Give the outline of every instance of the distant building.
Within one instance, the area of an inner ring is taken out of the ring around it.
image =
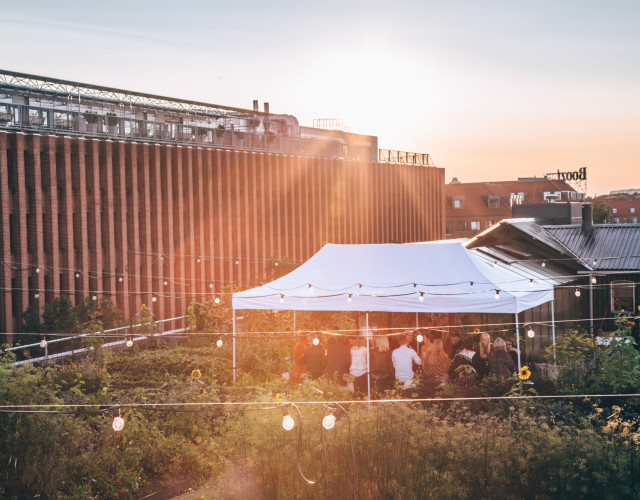
[[[609,211],[609,222],[616,224],[637,224],[639,220],[640,208],[640,195],[632,195],[626,192],[614,191],[610,195],[597,197],[593,201],[594,205],[598,204],[605,205]],[[635,190],[624,190],[630,192]]]
[[[576,191],[573,187],[566,182],[547,178],[520,178],[516,181],[461,183],[455,179],[445,186],[446,200],[446,238],[464,238],[471,237],[490,227],[503,219],[512,217],[512,206],[522,204],[568,202],[583,201],[584,194]]]

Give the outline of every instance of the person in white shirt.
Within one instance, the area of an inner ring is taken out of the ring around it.
[[[399,340],[400,346],[392,352],[392,360],[395,371],[396,378],[399,382],[403,383],[405,388],[411,387],[414,377],[413,367],[412,363],[414,362],[418,365],[421,365],[421,361],[415,350],[407,346],[409,340],[406,335],[402,335]]]

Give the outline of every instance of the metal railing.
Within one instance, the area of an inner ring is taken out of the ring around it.
[[[378,149],[378,161],[382,163],[386,163],[403,164],[425,166],[434,167],[435,165],[432,161],[431,156],[428,154],[382,149]]]

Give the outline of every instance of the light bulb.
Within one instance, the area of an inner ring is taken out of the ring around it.
[[[494,269],[497,265],[497,261],[494,261],[493,264]]]
[[[164,280],[163,283],[164,286],[167,286],[168,285],[168,281],[166,280]]]
[[[348,294],[347,302],[348,301],[350,304],[352,301],[352,294]]]
[[[209,288],[212,289],[214,286],[213,282],[209,284]]]
[[[313,293],[314,291],[313,287],[309,282],[308,287],[309,293]]]
[[[38,273],[40,273],[40,268],[38,267],[37,266],[35,272]]]
[[[496,300],[499,300],[500,297],[499,293],[500,295],[500,291],[498,290],[496,290],[495,296],[494,296]]]
[[[527,331],[527,335],[529,338],[533,338],[535,335],[535,333],[533,329],[529,328]]]
[[[93,295],[92,298],[93,301],[96,301],[97,299],[97,295]]]
[[[470,287],[473,287],[474,286],[474,282],[472,280],[470,283]]]
[[[118,280],[120,282],[124,281],[123,280],[123,278],[121,275]]]
[[[220,298],[218,297],[217,296],[214,300],[215,303],[218,304],[220,303]]]
[[[124,427],[124,421],[121,417],[119,408],[115,408],[113,411],[114,419],[112,425],[113,430],[117,432],[121,431]]]
[[[284,302],[284,294],[280,294],[280,297],[279,302],[282,303]]]
[[[278,267],[279,263],[276,261],[274,265],[277,267]]]
[[[420,301],[422,302],[424,299],[424,292],[420,292],[419,298],[419,302]]]
[[[156,303],[155,302],[157,301],[157,297],[155,295],[153,296],[152,297],[152,302]]]
[[[239,264],[239,260],[236,260],[235,263],[237,266]]]
[[[34,293],[34,298],[38,299],[40,295],[39,296],[39,291],[36,291],[35,295]]]
[[[423,342],[423,338],[424,339],[422,335],[420,334],[418,335],[417,335],[416,339],[418,343],[419,343]]]
[[[80,273],[78,272],[75,273],[75,278],[79,278],[80,277]]]
[[[164,259],[164,255],[161,255],[160,257],[160,261],[163,261]]]
[[[40,347],[44,349],[47,345],[47,342],[44,338],[40,343]]]
[[[126,346],[129,348],[133,346],[133,341],[130,339],[128,339],[126,343]]]
[[[315,344],[316,346],[319,345],[319,339],[316,337],[315,337],[312,342],[314,346]]]
[[[597,282],[597,278],[594,276],[592,276],[591,280],[593,284],[596,284]]]
[[[533,287],[533,279],[530,279],[529,286],[529,287]]]
[[[217,347],[221,347],[223,345],[223,341],[220,339],[218,339],[216,343]]]
[[[581,295],[581,293],[579,289],[577,287],[575,291],[575,296],[578,297],[582,296]]]
[[[546,263],[544,260],[541,265],[542,267],[546,267]]]
[[[336,417],[332,414],[328,415],[323,418],[322,423],[323,427],[328,430],[332,429],[335,425],[336,421]]]
[[[201,261],[200,257],[198,257],[196,262],[198,263],[202,262]]]
[[[596,266],[597,265],[597,261],[595,258],[593,261],[593,266]]]
[[[283,428],[287,431],[289,431],[293,429],[295,425],[295,422],[293,418],[287,412],[287,414],[283,416],[282,425]]]

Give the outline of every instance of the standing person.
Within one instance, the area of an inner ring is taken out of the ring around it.
[[[315,380],[319,378],[323,375],[324,371],[326,358],[324,349],[317,336],[318,344],[311,343],[306,349],[303,356],[303,360],[306,366],[308,372],[312,377]]]
[[[344,385],[342,376],[348,372],[351,363],[350,350],[345,342],[345,338],[341,336],[339,337],[331,336],[328,341],[327,352],[327,362],[325,370],[327,377],[338,383],[340,386]]]
[[[391,353],[389,349],[389,339],[385,336],[374,337],[373,346],[370,357],[370,367],[372,384],[378,393],[393,387],[393,366],[391,357]]]
[[[511,356],[507,351],[505,341],[501,338],[496,338],[494,344],[494,348],[489,355],[488,359],[488,363],[491,375],[492,375],[502,378],[507,378],[513,375],[516,371],[516,365]]]
[[[360,337],[359,338],[352,340],[352,346],[350,350],[351,362],[349,372],[355,379],[354,382],[354,391],[356,395],[363,395],[367,393],[367,355],[366,340]]]
[[[422,370],[425,375],[435,378],[439,384],[445,384],[448,379],[448,371],[450,363],[449,357],[444,350],[443,341],[440,339],[435,339],[430,349],[423,358]]]
[[[294,360],[294,365],[289,375],[290,384],[294,386],[300,383],[302,375],[306,372],[306,366],[304,362],[304,354],[308,345],[312,342],[310,336],[301,336],[295,346],[293,354]]]
[[[409,340],[406,335],[402,335],[399,340],[399,347],[392,352],[392,362],[394,367],[396,379],[400,382],[403,383],[405,388],[411,387],[414,377],[413,367],[412,363],[414,362],[418,365],[421,365],[421,361],[414,349],[407,347]]]

